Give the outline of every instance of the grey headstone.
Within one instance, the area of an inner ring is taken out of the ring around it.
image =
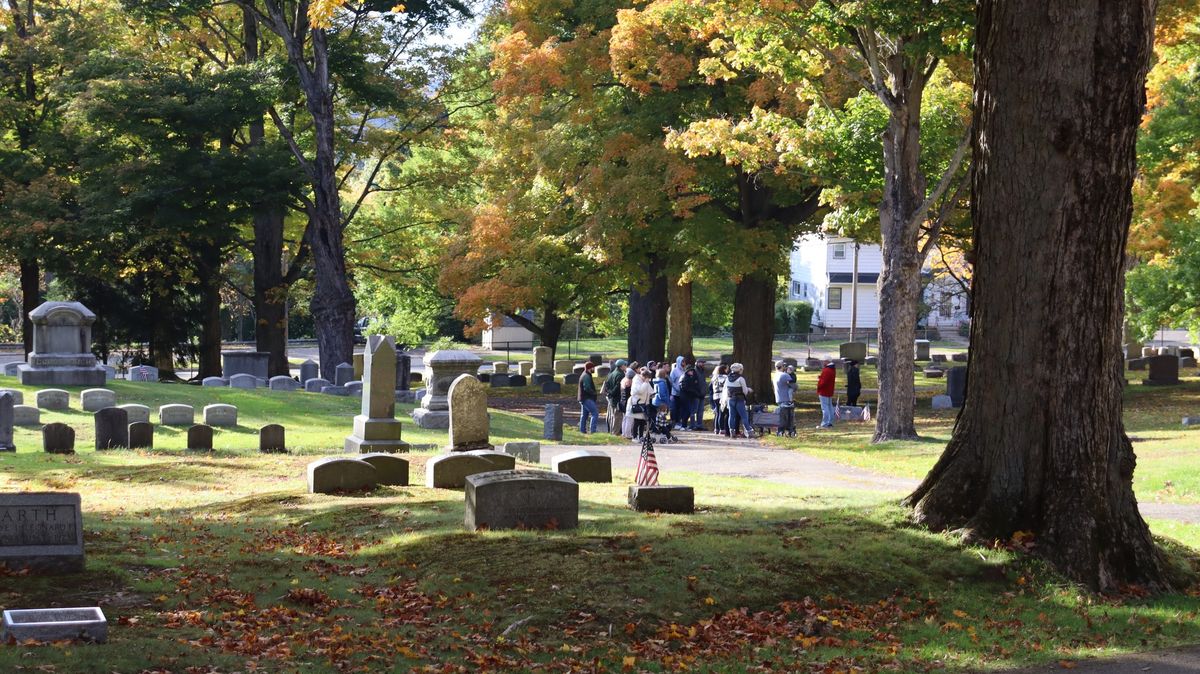
[[[968,379],[968,368],[959,366],[961,367],[953,367],[948,370],[946,381],[946,393],[952,400],[954,407],[962,407],[965,401]]]
[[[330,381],[318,377],[316,378],[311,378],[305,381],[304,388],[306,392],[315,393],[320,393],[324,387],[332,385]]]
[[[661,485],[648,486],[630,485],[628,489],[628,503],[633,510],[641,512],[655,512],[681,514],[690,514],[694,512],[694,492],[691,486]]]
[[[561,442],[563,437],[563,406],[559,404],[552,404],[545,407],[544,418],[543,439]]]
[[[101,388],[84,389],[80,394],[81,406],[84,411],[95,412],[108,407],[112,407],[116,405],[116,394],[112,390]]]
[[[532,362],[524,361],[518,363],[517,371],[521,375],[527,377],[532,376],[533,372],[533,368],[534,364]]]
[[[546,382],[541,385],[541,392],[544,394],[561,394],[562,390],[562,385],[557,382],[551,381],[550,382]]]
[[[0,392],[7,392],[12,396],[14,405],[20,405],[24,404],[24,400],[23,391],[16,389],[9,389],[0,389]]]
[[[534,374],[533,377],[533,383],[539,386],[546,383],[555,381],[554,374]]]
[[[319,366],[314,360],[307,359],[299,366],[299,379],[302,384],[308,381],[308,380],[320,377]]]
[[[360,455],[355,457],[374,466],[377,472],[378,484],[396,486],[409,486],[409,461],[394,454],[374,452]]]
[[[554,374],[553,350],[546,346],[538,346],[533,349],[533,365],[531,371],[533,375],[544,374]]]
[[[527,384],[527,379],[524,375],[516,374],[512,374],[508,375],[509,387],[525,387]]]
[[[349,390],[352,395],[361,395],[363,392],[363,381],[351,381],[346,383],[345,387]],[[394,389],[388,389],[393,394],[390,396],[394,400]]]
[[[842,360],[854,360],[858,362],[863,362],[866,357],[866,344],[863,342],[847,342],[839,345],[839,355]]]
[[[923,371],[926,378],[942,378],[944,375],[944,371],[939,368],[927,368]]]
[[[354,366],[349,363],[341,363],[335,367],[335,385],[340,386],[344,386],[346,383],[355,379],[354,374]]]
[[[485,372],[475,375],[478,380],[484,383],[490,383],[492,375],[493,374]]]
[[[282,425],[276,424],[269,424],[260,428],[259,433],[259,451],[263,453],[288,453],[285,438],[285,429]]]
[[[238,410],[236,406],[229,404],[211,404],[204,407],[202,411],[203,423],[209,426],[218,427],[236,427],[238,423]]]
[[[580,375],[571,373],[573,374],[568,374],[563,377],[563,386],[574,386],[579,385]]]
[[[864,362],[867,366],[878,366],[878,356],[868,356]]]
[[[585,366],[581,364],[577,364],[572,367],[571,374],[581,375],[585,371]]]
[[[32,573],[75,573],[84,571],[83,527],[80,496],[76,493],[50,492],[31,492],[27,493],[0,493],[0,521],[7,524],[0,527],[0,565],[12,570],[28,569]],[[32,522],[36,526],[12,526],[7,523]]]
[[[409,390],[411,387],[411,369],[412,359],[410,355],[397,350],[396,365],[395,390]]]
[[[509,363],[505,362],[494,362],[492,365],[492,374],[509,374]]]
[[[321,393],[328,395],[343,397],[349,397],[352,391],[344,386],[330,386],[328,385],[321,388]]]
[[[470,374],[462,374],[452,383],[448,393],[450,422],[449,427],[450,448],[455,451],[462,451],[492,447],[489,441],[490,421],[487,411],[487,393],[485,388],[477,378]]]
[[[965,352],[957,352],[950,355],[953,362],[968,362],[969,354]]]
[[[506,374],[492,374],[490,378],[489,383],[492,388],[501,388],[510,386],[510,375]]]
[[[129,447],[128,428],[129,424],[127,411],[117,407],[107,407],[94,413],[95,449],[100,450],[119,448],[125,448]]]
[[[14,398],[11,392],[5,391],[0,391],[0,452],[12,452],[16,449],[14,441]]]
[[[229,383],[232,388],[247,389],[254,389],[258,387],[258,378],[250,374],[241,373],[235,374],[229,377]]]
[[[17,362],[12,362],[4,364],[4,376],[17,376],[19,368],[24,363],[19,361]]]
[[[946,354],[932,354],[930,361],[937,363],[946,363],[948,360]]]
[[[564,530],[578,528],[579,485],[567,475],[542,471],[505,470],[480,473],[467,476],[465,484],[465,508],[464,525],[470,532],[482,529],[493,530],[520,528]]]
[[[13,409],[13,415],[14,425],[21,426],[40,426],[40,409],[34,406],[24,405],[15,405]]]
[[[37,407],[44,410],[64,410],[69,409],[69,404],[70,398],[67,391],[60,389],[44,389],[36,392],[35,397]]]
[[[426,487],[456,489],[463,487],[467,476],[479,473],[506,469],[510,466],[506,463],[500,462],[496,452],[473,452],[469,451],[445,454],[434,457],[426,462]],[[500,454],[511,461],[514,457]]]
[[[1180,358],[1195,358],[1196,356],[1194,349],[1190,348],[1180,348],[1178,354]]]
[[[526,462],[533,463],[540,463],[540,443],[535,441],[528,442],[508,442],[503,445],[504,452]]]
[[[184,404],[167,404],[159,407],[159,417],[160,425],[167,426],[191,426],[195,419],[193,406]]]
[[[611,374],[612,370],[611,366],[605,365],[601,365],[596,368],[596,376],[601,380],[607,379],[607,377]]]
[[[1179,358],[1172,355],[1157,355],[1148,359],[1149,371],[1147,380],[1143,380],[1143,385],[1172,385],[1179,384]]]
[[[951,409],[954,407],[952,399],[949,395],[935,395],[932,399],[932,409],[936,410],[947,409]]]
[[[375,467],[369,463],[356,458],[331,457],[322,459],[309,463],[307,468],[308,488],[310,493],[332,494],[331,493],[360,491],[372,489],[378,484],[378,473]]]
[[[229,381],[222,377],[210,376],[203,379],[201,383],[203,387],[225,387],[229,386]]]
[[[124,404],[117,407],[126,411],[128,417],[129,423],[146,422],[150,422],[150,407],[139,404]]]
[[[105,383],[110,382],[116,379],[116,368],[110,365],[103,365],[101,366],[105,373]]]
[[[1200,417],[1194,416],[1185,416],[1182,420],[1182,425],[1186,427],[1191,426],[1200,426]]]
[[[75,433],[74,429],[63,423],[55,422],[47,424],[42,427],[43,445],[43,451],[47,453],[62,454],[74,454]]]
[[[588,356],[589,361],[593,363],[594,365],[599,366],[604,362],[604,358],[603,354],[597,354],[593,353]]]
[[[128,429],[128,445],[130,449],[148,449],[153,448],[154,434],[154,426],[148,422],[142,421],[136,421],[129,424]]]
[[[213,427],[203,424],[196,424],[189,427],[187,433],[187,449],[192,450],[205,451],[212,450],[213,446]]]
[[[1147,369],[1148,363],[1148,358],[1135,358],[1128,361],[1128,369],[1131,371],[1143,371]]]
[[[396,352],[394,340],[391,336],[369,335],[363,356],[363,381],[351,382],[346,387],[356,384],[362,399],[359,414],[354,417],[353,433],[344,440],[344,450],[349,453],[366,454],[380,452],[387,453],[408,451],[410,445],[402,440],[402,423],[395,418],[395,406]]]
[[[29,312],[28,316],[33,325],[32,348],[26,363],[18,366],[17,375],[22,385],[47,386],[70,386],[93,387],[103,386],[107,374],[91,352],[92,326],[96,319],[95,314],[79,302],[53,302],[46,302]]]
[[[612,476],[611,457],[599,451],[585,449],[570,452],[554,456],[551,461],[551,470],[568,475],[578,483],[589,482],[608,483],[612,482]]]
[[[914,342],[915,350],[915,360],[920,361],[926,361],[930,359],[930,340],[919,339]]]
[[[1193,357],[1181,356],[1179,359],[1179,366],[1182,368],[1197,368],[1197,360]]]
[[[1142,358],[1148,358],[1153,356],[1158,355],[1158,351],[1156,347],[1148,346],[1144,346],[1141,350],[1141,354]]]
[[[270,353],[262,352],[238,350],[231,350],[222,352],[222,371],[224,375],[232,380],[233,375],[246,374],[256,378],[268,378]]]
[[[270,378],[268,386],[270,390],[281,391],[294,391],[298,389],[300,385],[297,381],[290,377],[281,375]]]
[[[128,377],[130,381],[145,382],[157,382],[159,379],[159,370],[155,367],[147,365],[139,365],[130,368]]]
[[[3,611],[0,627],[0,638],[6,641],[10,639],[18,643],[29,641],[48,643],[75,640],[94,643],[107,643],[107,620],[99,607],[81,607],[79,608],[54,608],[7,610]]]

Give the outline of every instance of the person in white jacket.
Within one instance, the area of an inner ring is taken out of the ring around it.
[[[650,409],[651,401],[654,395],[654,387],[651,382],[652,375],[649,368],[643,368],[634,379],[631,388],[629,402],[625,413],[633,420],[633,438],[635,442],[640,442],[647,425],[647,414],[654,413],[646,411]]]

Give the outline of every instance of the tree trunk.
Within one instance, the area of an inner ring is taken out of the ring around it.
[[[153,319],[154,323],[149,346],[150,350],[149,356],[154,367],[158,369],[160,379],[176,379],[174,358],[174,340],[172,339],[171,318],[167,312],[156,312]]]
[[[1153,31],[1154,0],[1065,0],[1010,2],[981,0],[978,11],[972,209],[977,254],[972,313],[970,375],[965,405],[943,456],[909,499],[915,520],[937,530],[959,528],[975,540],[1007,539],[1017,530],[1035,533],[1036,551],[1072,579],[1100,591],[1116,591],[1129,584],[1166,589],[1165,565],[1139,512],[1131,484],[1136,460],[1122,423],[1121,327],[1123,312],[1123,258],[1132,209],[1131,187],[1136,167],[1135,139],[1144,104],[1144,84]]]
[[[28,314],[41,303],[41,274],[38,260],[31,258],[20,258],[19,263],[22,304],[21,308],[22,320],[22,335],[24,352],[26,359],[33,348],[33,324]]]
[[[665,360],[664,347],[666,339],[666,327],[669,304],[668,282],[665,272],[665,264],[657,254],[651,254],[645,267],[647,285],[645,291],[640,291],[636,285],[631,288],[629,300],[628,329],[627,343],[629,359],[644,364],[650,360],[661,361]]]
[[[773,399],[771,377],[773,366],[773,350],[775,305],[777,289],[777,278],[772,274],[755,273],[744,276],[736,286],[733,317],[733,352],[734,360],[743,364],[745,378],[755,393],[755,400],[760,401]]]
[[[565,319],[558,315],[553,307],[544,307],[544,313],[543,324],[539,336],[542,345],[550,348],[554,354],[557,354],[557,346],[561,336],[562,329],[565,323]]]
[[[222,343],[221,336],[222,330],[220,310],[221,306],[221,277],[220,273],[221,253],[219,247],[213,246],[213,250],[205,253],[201,263],[201,305],[202,309],[201,330],[199,344],[197,380],[212,376],[222,376],[221,348]]]
[[[668,356],[672,358],[677,356],[694,357],[693,344],[692,283],[680,283],[675,277],[668,280],[669,309]]]

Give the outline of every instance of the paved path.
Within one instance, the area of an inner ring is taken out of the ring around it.
[[[1070,671],[1089,674],[1139,674],[1143,672],[1154,674],[1200,674],[1200,646],[1134,654],[1125,656],[1092,660],[1074,661],[1075,665]],[[1009,670],[1007,674],[1031,674],[1054,671],[1060,672],[1067,671],[1057,662],[1037,667]]]

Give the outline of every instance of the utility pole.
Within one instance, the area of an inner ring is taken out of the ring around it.
[[[852,300],[850,334],[848,341],[852,343],[855,341],[857,325],[859,258],[860,244],[856,241],[854,246],[852,280]]]

